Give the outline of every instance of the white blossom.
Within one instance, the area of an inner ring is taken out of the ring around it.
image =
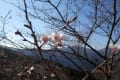
[[[50,76],[52,77],[55,77],[55,74],[53,73],[52,72]]]

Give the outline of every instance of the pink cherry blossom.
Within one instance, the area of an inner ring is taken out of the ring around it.
[[[61,41],[60,40],[60,38],[59,34],[55,33],[52,33],[51,36],[51,40],[56,43],[57,42]]]
[[[58,46],[62,46],[63,44],[62,45],[62,41],[64,37],[64,35],[63,34],[53,33],[50,35],[48,35],[48,38],[46,35],[42,35],[40,38],[41,43],[43,43],[42,46],[49,41],[50,41],[57,45]]]
[[[51,41],[58,45],[58,46],[62,46],[62,42],[64,35],[63,34],[53,33],[52,33],[50,37]]]
[[[44,35],[43,34],[40,38],[40,41],[43,43],[47,43],[48,41],[48,37]]]

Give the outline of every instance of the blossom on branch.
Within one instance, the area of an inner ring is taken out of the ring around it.
[[[63,35],[63,34],[52,33],[50,38],[52,42],[56,43],[58,46],[62,46],[62,41],[64,36]]]
[[[48,41],[48,37],[44,35],[43,34],[40,38],[40,41],[43,43],[47,43]]]
[[[43,43],[43,44],[48,42],[49,41],[53,42],[53,43],[58,45],[56,46],[62,46],[62,41],[64,37],[64,35],[63,34],[53,33],[52,34],[47,37],[48,36],[42,35],[40,38],[41,43]]]
[[[55,42],[55,43],[59,41],[59,35],[56,33],[52,33],[50,37],[51,41]]]

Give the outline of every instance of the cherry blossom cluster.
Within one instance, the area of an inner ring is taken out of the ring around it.
[[[44,35],[43,34],[40,38],[41,43],[45,44],[46,43],[49,41],[54,43],[58,45],[58,46],[62,46],[62,41],[64,37],[64,35],[63,34],[53,33],[52,34],[48,36]]]

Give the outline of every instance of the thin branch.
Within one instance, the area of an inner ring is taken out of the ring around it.
[[[28,23],[29,27],[29,29],[30,29],[32,33],[31,36],[33,37],[34,41],[34,43],[38,49],[39,53],[39,54],[41,57],[42,59],[43,57],[43,56],[41,52],[41,48],[38,44],[38,43],[35,33],[33,29],[32,24],[28,16],[29,16],[28,13],[26,0],[24,0],[24,4],[25,10],[24,9],[26,19]]]
[[[117,15],[116,17],[117,12],[115,11],[117,11],[116,8],[116,0],[114,0],[114,4],[113,8],[114,12],[113,16],[114,18],[113,17],[113,22],[111,30],[107,43],[105,51],[105,58],[107,59],[108,50],[111,38],[112,38],[113,31],[116,25],[116,19]]]

